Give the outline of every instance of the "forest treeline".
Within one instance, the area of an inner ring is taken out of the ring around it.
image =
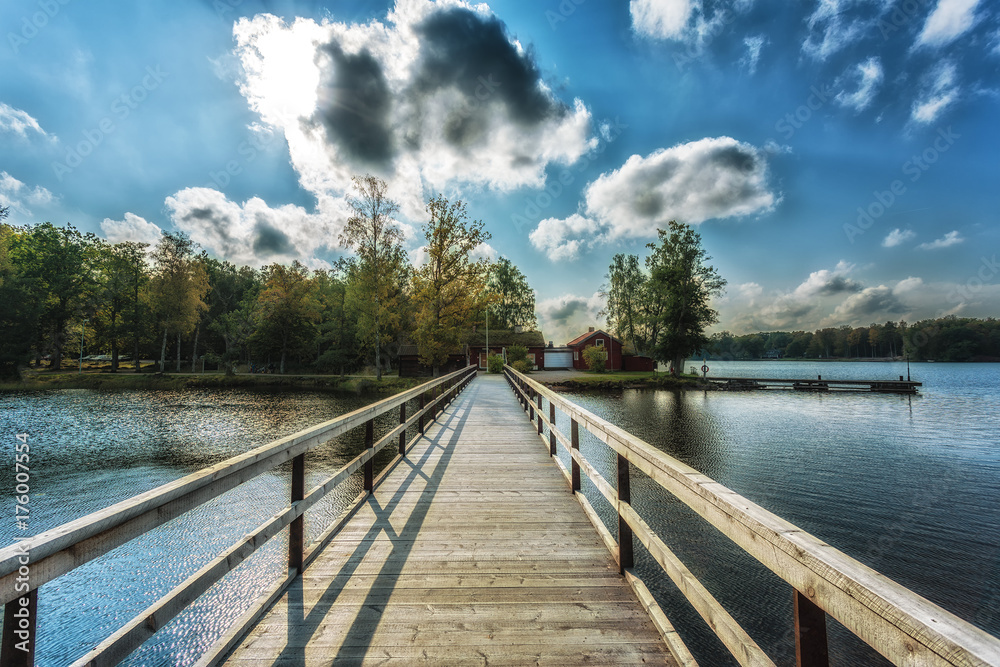
[[[339,241],[354,252],[327,269],[311,270],[298,262],[254,268],[212,258],[183,234],[165,233],[154,247],[134,242],[111,243],[73,228],[46,223],[20,227],[0,222],[0,376],[15,377],[27,362],[59,370],[65,358],[75,360],[79,352],[109,355],[112,372],[125,367],[139,372],[141,359],[160,360],[160,369],[200,369],[203,362],[231,370],[237,362],[284,373],[290,368],[340,374],[374,366],[378,375],[392,367],[403,342],[417,343],[423,363],[437,367],[488,312],[491,328],[535,327],[535,296],[522,272],[508,260],[477,259],[474,251],[490,238],[481,221],[468,221],[464,204],[437,197],[427,202],[428,221],[424,226],[426,262],[415,268],[401,245],[401,232],[392,219],[399,207],[387,196],[385,182],[367,175],[356,179],[351,216]]]
[[[950,316],[942,318],[923,320],[910,324],[902,321],[859,327],[844,326],[807,331],[780,331],[735,335],[727,331],[714,334],[705,351],[712,359],[808,358],[908,358],[912,360],[959,361],[1000,361],[1000,321],[993,318],[979,319]]]

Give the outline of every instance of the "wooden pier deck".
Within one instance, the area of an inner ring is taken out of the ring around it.
[[[676,664],[657,629],[573,495],[502,377],[480,376],[445,410],[410,451],[385,477],[346,525],[231,654],[224,664],[259,667],[266,665],[397,664],[485,665]]]

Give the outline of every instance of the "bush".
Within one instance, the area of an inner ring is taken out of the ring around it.
[[[488,357],[488,372],[492,374],[501,374],[503,371],[504,361],[502,355],[492,355]]]
[[[507,348],[507,359],[509,364],[513,365],[518,361],[527,360],[528,349],[525,346],[515,345]]]
[[[589,369],[596,373],[603,373],[606,369],[607,356],[604,350],[595,346],[588,346],[583,353],[584,359]]]
[[[526,374],[530,373],[532,366],[526,359],[519,359],[511,364],[514,369],[519,373]]]

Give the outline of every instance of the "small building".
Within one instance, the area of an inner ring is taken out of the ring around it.
[[[399,369],[399,377],[428,377],[433,376],[433,368],[420,363],[418,346],[410,344],[400,345],[398,357]],[[448,359],[440,368],[441,376],[464,368],[469,365],[467,346],[450,352]]]
[[[542,370],[546,369],[545,352],[545,340],[541,331],[523,331],[518,327],[513,330],[499,330],[478,328],[471,333],[468,344],[469,356],[472,363],[478,363],[479,369],[487,369],[487,359],[490,354],[497,354],[504,355],[507,349],[513,346],[521,346],[527,349],[527,357],[537,370]]]
[[[574,369],[584,370],[588,368],[583,353],[587,347],[596,347],[604,349],[608,359],[606,369],[612,371],[622,370],[631,371],[654,371],[657,363],[650,357],[637,354],[631,345],[602,330],[590,327],[587,333],[581,335],[566,344],[572,352],[572,365]]]

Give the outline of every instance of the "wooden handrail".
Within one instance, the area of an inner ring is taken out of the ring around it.
[[[363,467],[366,472],[365,489],[372,489],[372,465],[375,454],[386,445],[399,441],[400,456],[405,455],[405,429],[419,423],[420,431],[410,444],[420,437],[426,415],[431,419],[475,377],[477,369],[473,365],[310,428],[272,442],[0,550],[0,604],[5,604],[5,612],[17,611],[28,594],[19,578],[25,551],[29,556],[29,592],[72,570],[235,487],[287,461],[293,460],[291,503],[172,590],[74,664],[83,665],[115,665],[206,590],[287,525],[291,524],[289,564],[292,573],[300,571],[305,563],[301,524],[305,511]],[[399,408],[401,422],[375,444],[369,435],[366,450],[306,494],[304,482],[304,453],[344,433],[364,425],[370,435],[376,417]],[[0,664],[31,664],[35,635],[30,633],[31,652],[15,650],[14,623],[4,624]],[[407,419],[405,404],[419,398],[421,408]],[[361,494],[348,511],[353,511],[365,496]],[[427,401],[428,392],[441,392]]]
[[[840,622],[895,665],[1000,665],[1000,640],[983,631],[679,461],[507,366],[504,373],[516,394],[556,436],[556,441],[570,452],[574,472],[581,470],[593,479],[597,488],[707,621],[742,665],[773,664],[763,653],[746,643],[744,631],[719,613],[718,604],[683,567],[658,536],[597,472],[580,453],[575,432],[569,441],[528,397],[543,397],[568,416],[575,431],[578,424],[690,508],[794,588],[797,629],[800,617],[809,619],[815,631],[816,607]],[[797,634],[797,657],[801,664],[822,664],[826,654],[826,631]],[[550,447],[551,439],[543,435],[541,440]]]

